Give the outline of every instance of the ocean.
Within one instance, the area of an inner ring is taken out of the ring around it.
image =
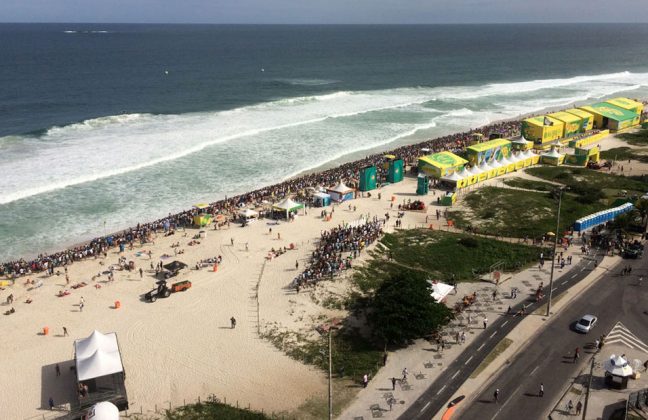
[[[198,202],[210,202],[277,182],[300,173],[406,144],[541,110],[591,102],[613,96],[648,97],[648,24],[333,26],[30,24],[0,24],[0,261],[30,257],[185,209]]]

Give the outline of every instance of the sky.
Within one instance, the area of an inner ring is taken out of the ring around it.
[[[351,24],[483,23],[606,22],[648,22],[648,0],[1,0],[0,5],[0,22],[89,22],[112,23],[250,23],[283,24]]]

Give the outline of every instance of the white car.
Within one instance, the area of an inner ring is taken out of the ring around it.
[[[586,333],[587,333],[596,325],[597,321],[597,317],[596,317],[592,315],[584,315],[575,325],[575,330],[579,332]]]

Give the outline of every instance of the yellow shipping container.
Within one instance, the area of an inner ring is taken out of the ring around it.
[[[567,137],[572,136],[580,132],[581,124],[581,118],[567,112],[562,111],[548,114],[548,116],[555,119],[560,121],[564,123],[562,137]]]
[[[584,132],[587,131],[592,130],[593,126],[594,119],[594,115],[581,109],[573,108],[574,109],[569,109],[564,112],[574,115],[580,118],[580,132]]]
[[[604,101],[606,102],[640,115],[643,111],[644,107],[642,103],[627,98],[619,97]]]
[[[554,118],[547,116],[526,118],[522,123],[522,133],[525,138],[533,141],[535,145],[551,142],[560,139],[563,135],[564,127],[564,123]]]

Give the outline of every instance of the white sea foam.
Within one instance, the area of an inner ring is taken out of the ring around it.
[[[648,74],[622,72],[613,74],[469,87],[406,88],[363,92],[342,91],[318,95],[283,99],[225,111],[175,115],[131,114],[100,117],[61,127],[51,127],[39,139],[15,136],[0,138],[0,146],[11,144],[11,153],[0,153],[0,205],[75,185],[126,174],[181,159],[228,142],[248,141],[257,146],[266,141],[281,140],[284,147],[290,147],[297,152],[302,148],[320,153],[306,147],[312,143],[321,148],[335,147],[335,153],[322,155],[322,161],[305,160],[295,163],[291,173],[296,173],[348,154],[387,145],[425,129],[437,129],[442,132],[475,127],[495,120],[603,97],[648,86]],[[330,137],[330,131],[340,127],[340,135],[334,142]],[[436,99],[440,109],[427,108],[424,104]],[[283,158],[280,154],[266,157],[277,162]]]

